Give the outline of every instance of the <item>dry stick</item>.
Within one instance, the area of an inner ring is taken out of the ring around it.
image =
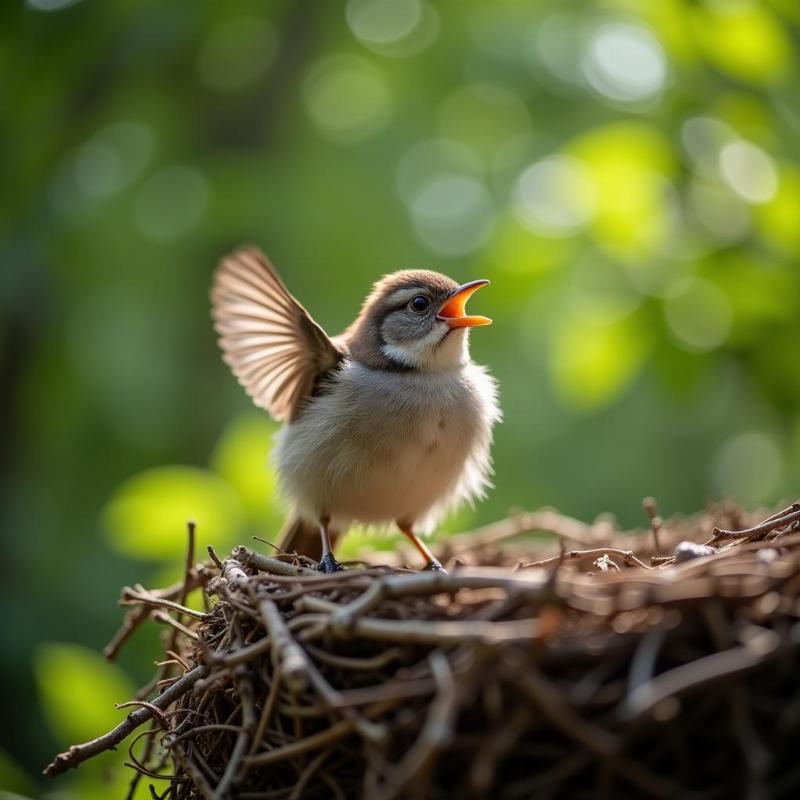
[[[193,786],[199,793],[203,800],[213,800],[213,791],[208,781],[203,772],[193,759],[190,754],[179,746],[172,748],[173,756],[181,768],[188,776]]]
[[[372,672],[379,671],[394,661],[399,661],[402,657],[402,651],[398,648],[388,648],[370,658],[352,657],[328,652],[308,643],[304,648],[315,660],[345,670]]]
[[[494,777],[497,763],[508,753],[517,741],[529,723],[529,718],[526,709],[517,706],[507,723],[503,725],[497,734],[489,738],[480,748],[469,770],[468,783],[473,794],[479,797],[486,795],[490,788]]]
[[[199,636],[196,632],[188,628],[165,612],[162,610],[151,613],[152,619],[171,626],[176,630],[193,640],[198,640]]]
[[[115,660],[122,647],[126,644],[138,627],[149,617],[151,609],[143,606],[127,613],[124,618],[122,625],[104,649],[103,653],[106,659],[110,661]]]
[[[592,526],[552,510],[545,510],[519,514],[474,530],[454,535],[443,540],[436,549],[437,556],[445,548],[455,549],[460,553],[499,543],[522,534],[540,532],[547,533],[575,541],[583,546],[590,546],[596,542],[595,538],[592,534]]]
[[[622,756],[621,741],[612,734],[577,715],[571,708],[559,699],[559,693],[537,668],[529,664],[517,673],[515,684],[535,703],[557,728],[614,768],[617,773],[644,789],[652,796],[670,798],[677,796],[675,785],[655,774],[633,761]]]
[[[331,749],[322,751],[308,764],[299,777],[289,796],[289,800],[300,800],[306,787],[313,776],[320,768],[325,761],[331,754]]]
[[[261,753],[249,756],[244,759],[244,768],[250,769],[280,762],[315,750],[338,741],[353,732],[356,725],[353,720],[343,720],[320,732],[306,737],[290,744]]]
[[[345,717],[355,722],[359,731],[364,738],[373,741],[384,739],[385,733],[383,729],[364,719],[350,708],[344,706],[341,694],[331,686],[305,652],[292,636],[276,605],[270,599],[263,599],[258,603],[259,611],[273,645],[273,661],[276,671],[280,672],[287,681],[288,688],[295,693],[302,691],[310,682],[321,697],[327,709],[344,708]]]
[[[713,543],[715,540],[735,538],[742,538],[769,532],[775,528],[782,527],[800,519],[800,504],[796,503],[787,509],[788,513],[783,513],[778,515],[774,515],[756,526],[750,528],[737,531],[732,531],[721,529],[715,526],[712,530],[712,539],[705,544]]]
[[[567,551],[562,554],[538,561],[524,564],[522,568],[547,567],[568,560],[579,560],[593,558],[606,555],[615,555],[621,558],[627,567],[637,567],[647,570],[651,570],[650,566],[646,564],[636,557],[633,551],[614,548],[593,548],[593,549],[578,551]]]
[[[272,719],[273,714],[277,705],[278,694],[281,687],[281,677],[280,673],[274,672],[272,676],[272,680],[267,698],[264,704],[250,748],[248,755],[253,755],[262,741],[265,732]]]
[[[361,706],[392,707],[400,701],[431,694],[436,687],[431,677],[412,680],[406,679],[394,679],[382,684],[345,690],[340,693],[340,699],[336,705],[342,708]],[[373,716],[373,710],[369,707],[364,713],[368,716]]]
[[[148,607],[143,607],[131,611],[126,615],[120,628],[103,651],[105,657],[109,660],[114,660],[118,654],[122,646],[127,642],[138,627],[149,616],[152,609]],[[180,597],[186,581],[183,581],[165,589],[150,593],[154,596],[164,599],[170,599],[174,597]],[[207,575],[192,569],[189,590],[202,586],[207,580]],[[129,591],[128,586],[122,592]]]
[[[178,596],[178,607],[184,607],[191,588],[195,551],[196,522],[190,518],[187,522],[187,547],[183,581]],[[174,663],[178,663],[188,672],[191,667],[176,653],[179,631],[173,628],[166,653],[174,658]],[[137,770],[130,783],[126,800],[133,800],[143,773]],[[155,735],[148,737],[141,763],[146,766],[152,755],[155,743]],[[158,665],[159,669],[154,678],[154,687],[158,685],[162,677],[170,671],[169,661]],[[148,599],[159,596],[157,592],[147,593]],[[157,723],[163,720],[156,720],[151,727],[154,733],[157,729]],[[147,604],[142,606],[142,610],[147,609]],[[123,590],[123,598],[126,592],[131,590]],[[182,620],[178,615],[178,621]],[[133,757],[131,745],[131,756]]]
[[[289,563],[254,552],[243,546],[238,546],[233,551],[232,556],[245,566],[272,574],[285,576],[314,575],[318,574],[314,570]]]
[[[49,777],[54,777],[72,768],[100,753],[114,748],[136,728],[153,717],[154,712],[148,707],[143,707],[129,714],[120,724],[106,734],[88,742],[78,745],[74,745],[56,757],[44,770],[44,774]],[[197,680],[207,674],[208,668],[204,665],[196,667],[179,679],[152,701],[152,705],[162,711],[191,689]]]
[[[119,604],[122,606],[139,605],[144,605],[153,608],[161,608],[174,611],[181,615],[187,616],[202,621],[208,619],[209,615],[203,612],[199,612],[189,608],[182,604],[166,599],[153,596],[148,593],[140,593],[127,588],[123,591],[123,597]]]
[[[659,539],[659,533],[662,526],[662,522],[661,518],[658,514],[656,500],[652,497],[647,497],[641,502],[649,518],[651,531],[653,536],[655,553],[659,553],[661,550]]]
[[[729,542],[712,555],[701,557],[679,564],[673,564],[674,556],[654,560],[654,565],[670,565],[670,570],[666,579],[661,570],[653,570],[650,574],[656,578],[658,582],[665,580],[673,580],[677,577],[684,579],[691,577],[696,573],[705,573],[713,568],[712,564],[717,565],[734,561],[744,555],[759,550],[777,548],[788,548],[800,543],[800,534],[792,533],[782,538],[779,545],[767,540],[753,541],[747,541],[747,537]],[[752,563],[748,562],[743,565],[743,574],[752,574],[753,568]]]
[[[621,743],[617,737],[578,716],[570,707],[560,700],[559,694],[552,685],[537,668],[530,664],[523,664],[518,657],[506,659],[508,665],[514,672],[508,677],[512,685],[520,689],[550,720],[556,727],[589,751],[602,758],[607,759],[617,756],[621,749]]]
[[[765,775],[771,760],[771,754],[758,735],[752,716],[744,683],[741,679],[737,678],[727,690],[729,700],[732,728],[741,751],[742,758],[748,769],[749,787],[748,796],[755,797],[760,796],[765,797],[769,795],[765,782]],[[716,597],[703,605],[702,612],[716,647],[721,651],[734,646],[734,638],[722,605]],[[759,629],[755,636],[761,636],[764,629]]]
[[[430,664],[437,690],[428,710],[428,716],[417,738],[394,770],[394,778],[378,796],[383,800],[392,800],[413,787],[413,797],[426,797],[427,793],[425,785],[437,755],[453,734],[453,724],[458,708],[458,701],[462,694],[465,681],[463,675],[456,680],[449,663],[443,654],[437,651],[430,655]]]
[[[344,639],[359,637],[381,641],[401,642],[405,644],[418,644],[529,642],[540,639],[550,626],[541,624],[537,619],[512,620],[495,622],[486,622],[463,620],[443,620],[439,621],[415,620],[368,619],[359,619],[345,626],[331,625],[331,634]],[[297,605],[303,609],[335,613],[338,608],[336,604],[314,596],[307,596],[298,601]]]
[[[166,719],[166,716],[160,708],[149,702],[142,700],[133,700],[122,703],[115,704],[115,708],[119,710],[127,707],[136,706],[142,708],[146,708],[150,710],[154,719],[158,722],[163,724]]]
[[[213,794],[214,800],[224,800],[230,788],[238,778],[242,763],[249,748],[252,734],[257,723],[254,704],[252,676],[240,667],[235,674],[235,681],[242,708],[242,725],[224,772]]]
[[[301,692],[308,684],[307,657],[290,633],[276,605],[269,598],[258,601],[258,609],[272,645],[272,655],[275,668],[281,672],[286,680],[287,685],[293,692]]]
[[[272,646],[272,639],[267,635],[249,645],[222,655],[218,655],[210,653],[206,655],[208,663],[228,667],[233,667],[253,660],[260,655],[270,650]]]
[[[220,575],[210,581],[207,588],[208,594],[219,594],[225,588],[237,588],[239,585],[247,582],[248,576],[244,571],[240,562],[233,558],[229,558],[219,564],[220,570]],[[209,546],[209,553],[213,552],[213,548]]]
[[[387,599],[423,596],[440,593],[454,593],[464,589],[499,588],[522,599],[538,599],[544,588],[550,588],[547,576],[510,575],[505,571],[487,569],[459,571],[455,573],[427,572],[410,575],[385,577],[371,584],[369,589],[357,598],[344,606],[336,606],[334,624],[343,627],[349,627],[361,616]]]
[[[706,685],[750,671],[771,658],[781,645],[780,639],[774,632],[764,629],[762,636],[738,646],[700,658],[665,672],[643,684],[628,694],[618,712],[619,717],[628,723],[635,723],[647,716],[658,704],[667,698],[698,689]]]
[[[211,723],[197,726],[177,735],[170,736],[169,743],[170,747],[188,738],[192,738],[198,734],[208,732],[214,732],[225,731],[235,733],[241,732],[241,727],[237,725],[217,723]]]

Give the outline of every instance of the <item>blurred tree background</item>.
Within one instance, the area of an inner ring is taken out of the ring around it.
[[[695,511],[710,499],[731,496],[750,506],[796,497],[800,473],[800,275],[800,114],[797,71],[800,6],[795,0],[496,0],[350,0],[340,3],[275,1],[28,0],[0,10],[3,193],[0,199],[0,412],[3,725],[0,729],[0,790],[63,800],[124,796],[123,751],[46,787],[35,777],[54,750],[99,733],[126,713],[112,709],[149,676],[155,632],[141,632],[117,667],[98,654],[121,620],[114,603],[122,583],[169,581],[180,572],[187,516],[198,518],[200,543],[225,548],[256,533],[272,537],[283,516],[266,463],[272,426],[249,402],[220,359],[208,315],[207,289],[217,258],[240,242],[261,245],[314,316],[333,334],[352,320],[372,280],[398,267],[427,266],[464,280],[487,276],[494,284],[475,301],[496,323],[472,336],[474,356],[500,379],[505,421],[496,433],[496,488],[487,502],[448,524],[451,529],[489,521],[517,508],[550,504],[586,520],[609,510],[625,525],[642,523],[641,497],[654,493],[664,514]]]

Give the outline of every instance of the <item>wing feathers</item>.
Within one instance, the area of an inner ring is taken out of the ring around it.
[[[260,251],[250,248],[237,251],[222,261],[216,273],[211,294],[212,312],[225,360],[256,405],[265,408],[274,418],[292,421],[296,416],[303,400],[310,396],[319,380],[338,365],[344,354],[329,338],[303,307],[290,293],[268,260]]]

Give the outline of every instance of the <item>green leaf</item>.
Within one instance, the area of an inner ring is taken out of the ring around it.
[[[115,492],[104,512],[104,525],[111,544],[119,551],[133,557],[147,559],[175,559],[184,554],[186,546],[186,521],[194,518],[198,527],[198,551],[205,544],[212,544],[221,549],[234,544],[242,529],[244,515],[241,502],[229,485],[211,471],[183,466],[164,466],[142,472],[128,480]]]
[[[211,462],[213,469],[227,481],[237,494],[247,512],[248,518],[271,533],[277,530],[283,520],[284,513],[279,504],[276,473],[270,461],[273,438],[278,426],[269,420],[264,413],[248,412],[234,418],[224,431],[213,454]]]
[[[99,654],[87,648],[73,644],[47,643],[39,647],[34,656],[33,667],[44,714],[59,744],[65,746],[95,738],[118,724],[127,712],[115,709],[115,703],[125,702],[133,696],[135,688],[118,667],[108,662]]]

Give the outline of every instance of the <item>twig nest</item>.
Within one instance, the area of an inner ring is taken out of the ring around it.
[[[172,777],[152,793],[163,798],[403,798],[664,797],[794,796],[800,787],[794,742],[800,726],[797,684],[800,653],[800,537],[790,529],[800,517],[800,507],[792,507],[738,533],[720,526],[734,514],[659,522],[657,529],[624,537],[563,525],[589,547],[548,556],[531,544],[504,546],[500,527],[448,543],[451,553],[467,565],[484,559],[484,546],[496,554],[495,566],[464,566],[445,574],[382,567],[352,568],[334,575],[317,574],[301,560],[264,556],[240,546],[230,558],[186,575],[204,575],[217,600],[205,614],[181,606],[180,592],[137,589],[124,595],[137,612],[169,618],[171,677],[114,732],[62,754],[49,769],[53,775],[122,740],[137,725],[157,717],[159,746],[130,754],[146,782],[156,773]],[[754,521],[737,510],[742,526]],[[548,510],[554,530],[559,516]]]

